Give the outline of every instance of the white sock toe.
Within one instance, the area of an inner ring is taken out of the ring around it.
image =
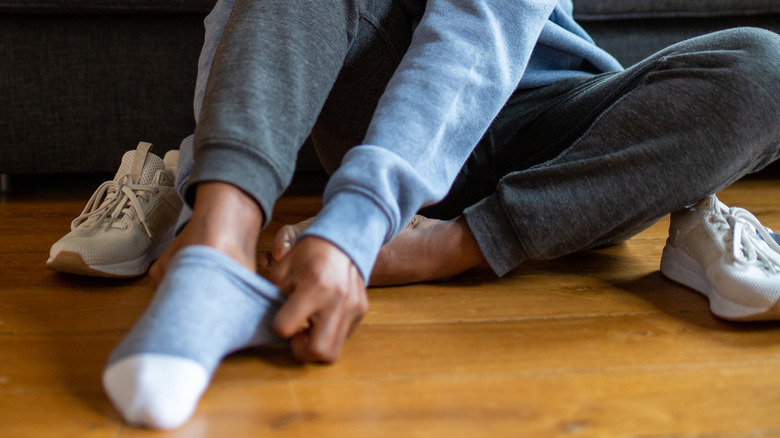
[[[199,399],[208,384],[209,376],[205,369],[195,361],[181,357],[150,353],[142,353],[125,358],[109,366],[103,374],[103,382],[106,392],[125,420],[133,424],[158,429],[170,429],[178,427],[188,420],[193,413]]]

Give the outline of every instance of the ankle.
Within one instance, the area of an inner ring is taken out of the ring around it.
[[[212,247],[224,253],[254,270],[257,242],[264,218],[261,209],[254,199],[244,192],[231,184],[216,182],[207,182],[198,184],[196,191],[196,196],[193,214],[188,226],[192,241]]]
[[[461,216],[449,223],[453,230],[452,233],[455,242],[459,248],[458,254],[460,254],[458,262],[463,271],[476,267],[486,265],[487,263],[475,238],[468,226],[464,218]]]

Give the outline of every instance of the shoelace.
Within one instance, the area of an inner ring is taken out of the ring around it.
[[[764,269],[774,274],[780,272],[780,247],[771,236],[767,228],[763,226],[757,218],[745,209],[737,207],[729,208],[719,202],[716,208],[717,213],[712,215],[711,220],[724,223],[731,231],[732,256],[736,262],[743,265],[758,264]]]
[[[88,227],[105,223],[106,230],[111,227],[132,208],[143,226],[148,236],[153,237],[146,221],[146,217],[137,192],[153,192],[150,186],[134,184],[129,175],[125,175],[117,181],[107,181],[100,185],[88,202],[81,214],[72,221],[71,228],[73,230],[81,226]],[[102,199],[102,203],[97,205]]]

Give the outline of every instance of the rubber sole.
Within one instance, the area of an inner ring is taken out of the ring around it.
[[[133,278],[145,275],[153,262],[158,258],[174,239],[173,231],[176,225],[171,225],[163,234],[161,238],[145,253],[138,258],[108,265],[88,265],[79,253],[71,251],[61,251],[54,256],[49,258],[46,263],[46,268],[65,273],[88,276],[110,278]]]
[[[660,269],[663,275],[675,282],[700,293],[709,299],[712,313],[720,318],[732,321],[755,321],[776,320],[780,319],[780,300],[768,309],[758,309],[740,304],[723,297],[707,279],[705,274],[695,261],[683,251],[667,242],[662,255]]]
[[[80,254],[70,251],[62,251],[46,262],[46,268],[61,272],[72,274],[98,277],[113,278],[132,278],[145,275],[151,263],[139,261],[124,262],[120,264],[101,266],[90,266],[85,262]]]

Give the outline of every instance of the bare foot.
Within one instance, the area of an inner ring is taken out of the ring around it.
[[[149,275],[155,290],[164,277],[169,263],[180,249],[192,245],[204,245],[212,247],[227,255],[248,269],[256,272],[256,245],[263,219],[262,213],[255,200],[236,187],[229,184],[218,182],[208,182],[197,185],[196,200],[192,217],[183,230],[166,250],[150,268]]]
[[[462,217],[447,222],[416,215],[408,225],[390,242],[381,249],[370,279],[370,286],[386,286],[447,279],[469,269],[486,263],[473,236]],[[313,218],[294,225],[286,225],[279,230],[272,245],[272,251],[261,257],[260,265],[269,267],[284,257],[303,230],[310,225]]]
[[[462,217],[447,221],[431,219],[416,215],[407,227],[381,249],[370,280],[371,285],[378,286],[395,285],[448,279],[469,269],[486,263],[476,241]]]

